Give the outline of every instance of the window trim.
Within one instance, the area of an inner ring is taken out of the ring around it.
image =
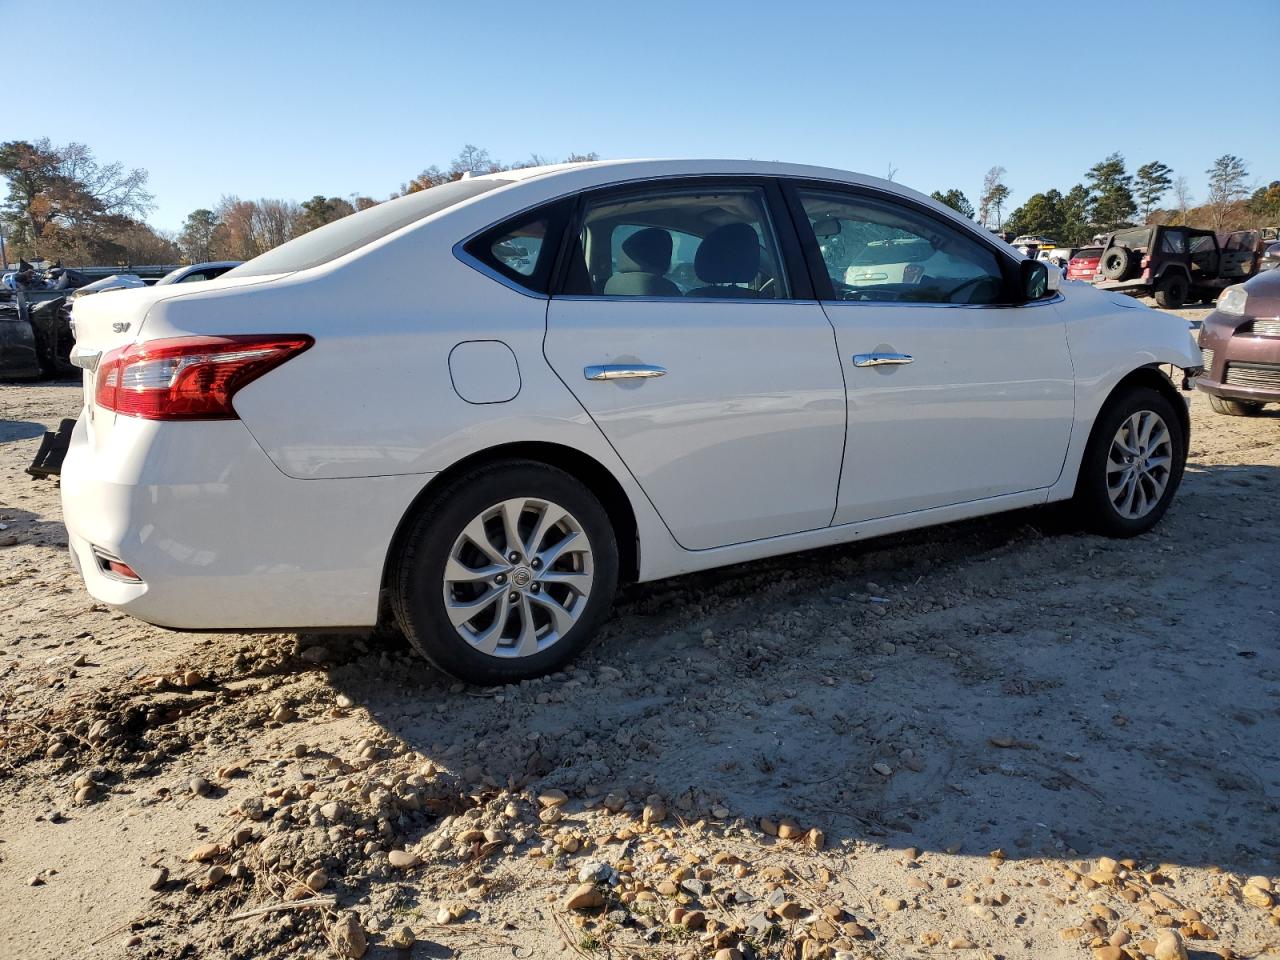
[[[570,196],[537,203],[514,213],[473,233],[455,244],[453,250],[455,257],[469,267],[520,294],[537,299],[548,300],[562,249],[566,226],[572,216],[574,198]],[[547,235],[540,250],[534,272],[527,276],[484,259],[488,249],[495,240],[525,224],[544,217],[548,221]]]
[[[1020,274],[1019,261],[1000,245],[977,230],[952,222],[913,198],[896,193],[840,181],[784,176],[780,179],[782,193],[786,201],[795,232],[800,238],[813,287],[820,302],[875,307],[916,307],[986,309],[1004,309],[1060,302],[1063,298],[1060,291],[1053,296],[1031,301],[1020,299],[1017,295]],[[818,242],[799,196],[801,189],[845,195],[855,202],[861,199],[902,207],[945,228],[963,234],[991,252],[1000,268],[1009,302],[989,304],[949,303],[921,301],[851,301],[837,297]]]
[[[778,304],[817,301],[811,279],[777,178],[765,175],[675,175],[639,179],[582,190],[575,195],[575,207],[563,233],[560,252],[550,290],[552,299],[627,302]],[[778,267],[783,272],[790,294],[787,298],[749,298],[630,296],[566,293],[565,289],[571,260],[582,230],[588,204],[614,201],[668,187],[677,190],[712,188],[756,188],[761,190],[765,212],[778,247]]]

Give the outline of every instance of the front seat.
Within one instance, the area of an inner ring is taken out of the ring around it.
[[[617,296],[651,296],[676,297],[681,295],[679,288],[664,275],[670,270],[673,245],[671,235],[665,230],[658,228],[647,228],[636,232],[623,241],[618,257],[617,270],[605,283],[603,294]]]
[[[754,282],[759,272],[760,262],[760,244],[755,230],[747,223],[739,222],[720,226],[708,234],[699,246],[694,259],[694,268],[698,279],[708,285],[689,291],[687,297],[757,298],[760,294],[754,289],[731,285]]]

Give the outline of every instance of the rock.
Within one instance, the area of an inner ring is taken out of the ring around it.
[[[882,761],[878,761],[872,765],[872,770],[879,775],[883,777],[888,777],[892,775],[892,768],[886,763]]]
[[[1156,938],[1154,954],[1155,960],[1188,960],[1188,955],[1180,935],[1176,931],[1167,929],[1159,932]]]
[[[44,885],[45,881],[43,877],[37,874],[29,878],[27,882],[29,886],[35,887]]]
[[[789,820],[782,820],[778,826],[778,837],[787,840],[793,840],[798,838],[803,835],[804,831],[793,821]]]
[[[211,787],[208,781],[204,777],[196,776],[189,781],[189,789],[192,794],[198,796],[206,796],[210,791]]]
[[[226,869],[220,865],[214,865],[205,873],[205,882],[211,886],[218,884],[226,877]]]
[[[953,950],[963,950],[976,949],[977,944],[968,938],[958,937],[950,940],[948,944],[949,948]]]
[[[74,796],[74,802],[79,805],[91,803],[95,797],[96,791],[94,785],[89,785],[78,788]]]
[[[346,709],[353,707],[355,702],[349,695],[343,694],[339,694],[336,698],[336,704],[339,708]]]
[[[809,831],[806,838],[809,846],[816,851],[822,851],[825,847],[825,835],[823,831],[815,827]]]
[[[387,943],[391,946],[400,949],[411,949],[417,941],[417,937],[413,930],[408,925],[398,927],[387,938]]]
[[[444,906],[438,909],[435,919],[437,924],[442,925],[447,925],[451,923],[454,918],[450,910]]]
[[[977,918],[990,921],[995,919],[995,914],[993,910],[985,904],[979,903],[968,904],[969,911]]]
[[[343,817],[345,811],[342,805],[336,801],[332,801],[322,805],[319,812],[324,819],[330,822],[335,822],[339,820]]]
[[[882,908],[887,912],[898,912],[905,908],[907,901],[897,898],[892,898],[886,897],[881,900]]]
[[[293,721],[297,716],[296,712],[286,704],[281,704],[274,709],[271,714],[271,719],[276,722],[285,723]]]
[[[416,866],[420,863],[420,859],[417,854],[404,850],[396,849],[389,852],[388,856],[388,860],[391,866],[398,869],[408,869]]]
[[[192,862],[206,862],[214,859],[220,856],[225,852],[223,846],[217,843],[208,843],[196,847],[189,853],[187,859]]]
[[[592,883],[583,883],[573,890],[565,901],[565,908],[572,910],[582,910],[596,908],[604,905],[604,898],[602,892]]]
[[[544,807],[557,807],[566,803],[568,799],[567,794],[562,790],[555,788],[550,788],[540,792],[537,798],[540,805]]]
[[[665,803],[658,797],[652,795],[646,803],[643,809],[642,818],[642,822],[647,825],[659,823],[666,818],[667,814]]]
[[[243,826],[236,829],[232,836],[232,847],[237,848],[242,847],[251,842],[254,837],[254,831],[252,827],[247,826]]]
[[[686,929],[692,931],[702,930],[706,923],[706,919],[705,915],[702,911],[695,910],[685,913],[681,920],[681,925]]]
[[[762,818],[759,825],[761,832],[769,836],[777,836],[779,827],[776,821],[769,818]]]
[[[487,843],[494,843],[499,844],[508,842],[509,837],[505,831],[498,829],[487,829],[483,831],[483,840]]]
[[[605,809],[611,813],[617,813],[622,810],[625,805],[625,799],[618,795],[610,793],[605,796],[602,802]]]
[[[169,871],[167,867],[159,866],[154,871],[148,884],[149,889],[153,891],[158,891],[166,885],[169,879]]]
[[[714,955],[713,960],[743,960],[744,955],[738,948],[720,948]]]
[[[1265,909],[1270,907],[1272,903],[1272,895],[1267,890],[1254,885],[1251,880],[1241,890],[1241,894],[1244,899],[1255,906]]]
[[[1262,875],[1249,876],[1244,885],[1268,892],[1274,892],[1274,888],[1270,878]]]
[[[181,677],[181,686],[188,688],[195,687],[204,681],[200,672],[193,669],[185,672]]]
[[[329,878],[327,872],[323,869],[317,868],[309,873],[305,879],[304,883],[307,888],[314,892],[320,891],[328,884]]]
[[[1119,946],[1113,945],[1105,945],[1093,948],[1092,955],[1095,960],[1125,960],[1126,956]]]
[[[585,860],[578,870],[578,881],[583,884],[592,883],[607,879],[612,872],[609,866],[597,860]]]
[[[367,937],[357,915],[351,912],[342,912],[329,929],[329,938],[338,956],[352,960],[358,960],[364,956],[367,948]]]
[[[692,878],[681,881],[680,887],[691,896],[697,898],[704,896],[708,888],[707,884],[700,880]]]

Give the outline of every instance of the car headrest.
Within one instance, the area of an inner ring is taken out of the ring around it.
[[[696,252],[694,266],[697,277],[703,282],[712,284],[752,282],[759,272],[760,248],[757,233],[749,224],[738,222],[724,225],[715,229],[705,237]]]
[[[671,235],[665,230],[658,228],[647,228],[636,232],[623,241],[618,259],[618,273],[641,272],[663,276],[670,270],[673,245]]]

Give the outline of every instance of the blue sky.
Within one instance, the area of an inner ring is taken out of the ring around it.
[[[315,194],[385,196],[432,162],[444,165],[469,141],[504,161],[593,150],[605,157],[680,156],[745,157],[822,164],[883,176],[892,164],[899,182],[926,191],[958,186],[976,203],[983,174],[994,163],[1006,167],[1012,208],[1040,189],[1069,187],[1106,153],[1121,151],[1131,167],[1157,158],[1187,176],[1195,198],[1204,197],[1204,170],[1228,151],[1244,158],[1256,183],[1280,178],[1280,118],[1264,100],[1280,27],[1280,0],[1238,0],[1226,16],[1205,13],[1204,1],[1092,3],[917,0],[910,2],[581,2],[380,3],[376,2],[62,3],[53,19],[13,0],[2,0],[11,101],[0,137],[85,141],[99,157],[150,170],[157,227],[176,229],[189,211],[229,194],[305,199]],[[8,28],[26,21],[33,31],[18,43]]]

